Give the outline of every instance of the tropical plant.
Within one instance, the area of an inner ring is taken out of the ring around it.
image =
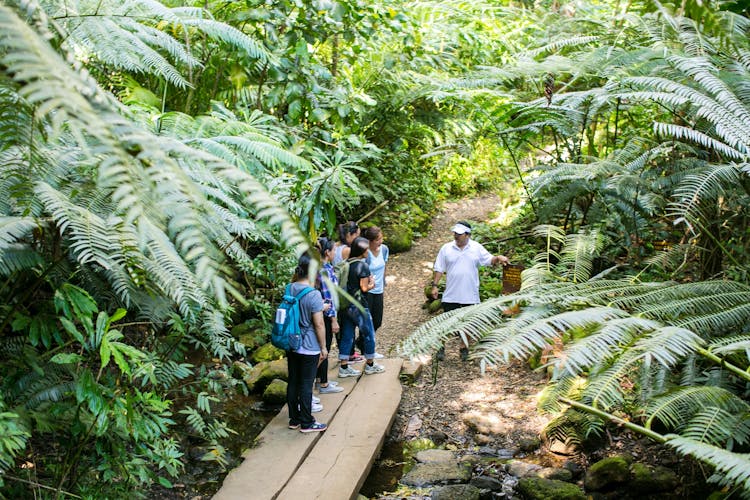
[[[477,342],[474,356],[483,366],[507,362],[512,358],[527,359],[544,352],[553,377],[541,406],[566,418],[556,418],[547,432],[551,436],[579,443],[583,435],[603,432],[599,420],[574,416],[580,410],[619,423],[617,415],[626,414],[634,425],[629,428],[664,443],[672,440],[653,428],[666,429],[679,435],[677,450],[693,454],[727,474],[716,478],[742,488],[748,488],[738,470],[748,471],[743,454],[731,454],[733,448],[749,442],[750,408],[743,387],[750,381],[746,326],[750,321],[750,288],[744,284],[726,281],[689,283],[641,282],[635,279],[584,279],[598,253],[589,235],[567,236],[552,228],[539,228],[538,234],[548,236],[548,249],[554,239],[566,239],[561,252],[541,252],[536,265],[525,272],[522,291],[438,316],[421,326],[400,347],[408,355],[430,353],[457,331]],[[727,453],[686,452],[699,449],[701,444],[724,447]]]

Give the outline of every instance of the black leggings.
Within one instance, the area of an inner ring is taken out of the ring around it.
[[[371,315],[373,320],[373,324],[376,332],[382,324],[383,317],[384,303],[384,294],[376,294],[368,293],[367,298]]]
[[[333,338],[332,325],[332,321],[330,317],[324,315],[325,334],[326,350],[330,353]],[[328,381],[328,369],[329,365],[327,356],[319,365],[317,369],[316,377],[320,380],[321,384],[326,384]]]

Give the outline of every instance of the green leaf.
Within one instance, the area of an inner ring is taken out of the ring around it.
[[[68,319],[64,317],[60,317],[59,319],[62,325],[67,332],[76,340],[83,345],[86,342],[83,336],[77,329],[73,322]]]
[[[84,359],[81,355],[74,353],[61,353],[54,356],[50,359],[50,362],[58,364],[72,364],[80,362]]]
[[[166,478],[159,476],[158,479],[159,484],[167,488],[173,488],[173,484]]]

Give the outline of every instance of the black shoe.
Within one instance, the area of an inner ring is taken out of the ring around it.
[[[440,361],[444,360],[445,356],[445,352],[444,347],[442,347],[437,351],[436,355],[436,359],[439,361]]]
[[[460,357],[462,361],[467,361],[469,357],[469,353],[468,348],[464,347],[463,346],[460,350]]]

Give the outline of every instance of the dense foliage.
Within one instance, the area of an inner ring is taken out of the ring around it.
[[[584,422],[582,433],[602,430],[601,416],[627,415],[636,428],[714,466],[722,482],[748,491],[748,395],[748,244],[750,108],[748,15],[731,2],[487,2],[299,1],[7,0],[0,5],[0,383],[0,493],[6,496],[124,497],[156,482],[168,488],[180,473],[190,444],[201,443],[202,459],[227,464],[222,441],[231,431],[216,408],[223,394],[243,389],[228,373],[230,365],[247,347],[229,332],[237,324],[251,325],[262,342],[271,305],[295,258],[319,232],[332,232],[337,220],[358,219],[388,201],[389,211],[370,218],[394,232],[413,232],[441,198],[500,186],[519,217],[514,225],[540,252],[518,295],[491,299],[474,309],[440,317],[415,333],[405,347],[408,352],[430,351],[462,320],[480,342],[474,354],[485,363],[534,356],[553,347],[553,381],[545,407],[561,416],[549,433],[576,440],[569,421]],[[565,419],[578,411],[598,418]]]

